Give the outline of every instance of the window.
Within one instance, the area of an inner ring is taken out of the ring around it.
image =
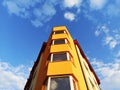
[[[66,43],[66,39],[56,39],[58,40],[53,40],[52,44],[54,45],[61,44],[65,44]]]
[[[61,34],[65,33],[65,31],[55,31],[54,34]]]
[[[62,76],[60,77],[49,77],[48,79],[47,86],[45,90],[77,90],[75,85],[75,87],[72,85],[74,85],[73,82],[74,84],[72,76]],[[72,81],[72,82],[71,83],[71,81]]]
[[[67,77],[59,77],[55,78],[51,78],[50,86],[50,90],[70,90],[70,85],[69,78]]]
[[[51,63],[53,61],[60,61],[71,60],[72,59],[71,55],[67,52],[61,52],[59,53],[54,53],[50,55],[50,59]]]
[[[55,53],[57,54],[53,54],[53,61],[62,61],[60,60],[64,61],[62,60],[67,60],[67,54],[65,53]]]

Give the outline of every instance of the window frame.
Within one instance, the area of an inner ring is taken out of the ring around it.
[[[53,34],[63,34],[66,33],[65,30],[62,30],[58,31],[54,31]],[[64,33],[62,33],[62,32],[63,32]]]
[[[52,45],[55,45],[66,44],[68,43],[68,40],[65,38],[61,39],[56,39],[52,40]],[[64,40],[65,43],[55,44],[55,40],[56,42],[58,40]]]
[[[56,61],[58,60],[54,61],[53,59],[53,55],[55,54],[59,54],[66,53],[66,58],[68,59],[64,60],[59,60],[62,61],[67,61],[71,60],[70,57],[72,58],[72,57],[69,52],[59,52],[57,53],[52,53],[50,56],[50,62],[58,62]]]
[[[50,84],[51,84],[51,80],[52,78],[57,78],[57,77],[60,78],[60,77],[68,77],[69,80],[69,84],[70,84],[70,90],[78,90],[78,85],[77,85],[77,81],[71,75],[64,75],[64,76],[52,76],[52,77],[48,77],[47,84],[46,85],[47,85],[47,87],[46,90],[50,90]],[[74,84],[75,83],[75,84]],[[74,86],[75,85],[75,86]]]

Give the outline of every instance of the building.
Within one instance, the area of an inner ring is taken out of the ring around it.
[[[44,42],[41,49],[37,59],[33,66],[33,67],[30,73],[29,79],[28,79],[26,84],[24,90],[100,90],[99,83],[100,85],[100,82],[90,63],[89,62],[81,48],[77,40],[73,40],[70,34],[65,26],[61,26],[57,27],[54,27],[47,42]]]

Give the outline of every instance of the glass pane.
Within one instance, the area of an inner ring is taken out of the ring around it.
[[[65,32],[63,31],[56,31],[55,34],[63,34]]]
[[[70,84],[69,77],[58,77],[56,78],[51,78],[50,86],[50,90],[70,90]]]
[[[56,54],[53,54],[53,61],[62,61],[60,60],[64,61],[62,60],[67,60],[67,56],[66,53],[60,53]]]
[[[59,44],[65,44],[65,39],[62,39],[58,40],[54,40],[54,45]]]

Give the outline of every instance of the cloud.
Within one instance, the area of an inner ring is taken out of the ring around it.
[[[110,49],[114,49],[117,45],[120,45],[120,36],[118,31],[119,31],[119,29],[117,30],[110,30],[110,28],[109,28],[105,25],[98,25],[96,31],[95,32],[95,36],[97,36],[97,37],[101,35],[103,36],[102,41],[103,41],[103,45],[105,45],[109,46]]]
[[[70,8],[75,7],[79,8],[81,4],[82,0],[64,0],[63,3],[64,7],[66,8]]]
[[[28,77],[28,73],[29,73],[28,67],[27,67],[23,65],[22,65],[15,67],[6,62],[0,62],[0,90],[23,90],[26,80],[26,77]]]
[[[95,32],[95,36],[99,36],[100,35],[100,31],[96,30]]]
[[[13,14],[11,13],[13,13],[17,15],[19,15],[19,14],[21,10],[16,4],[16,3],[9,1],[5,3],[4,2],[5,7],[6,5],[9,10],[9,13]]]
[[[70,21],[76,20],[75,19],[75,14],[70,12],[66,12],[64,15],[64,18]]]
[[[44,0],[46,1],[42,0],[3,0],[3,3],[2,3],[4,7],[6,7],[9,13],[10,14],[12,15],[13,14],[18,16],[22,18],[28,19],[35,27],[43,26],[44,24],[52,19],[55,14],[56,16],[56,10],[57,12],[56,5],[60,6],[60,10],[66,10],[64,9],[69,8],[69,10],[73,8],[76,8],[77,9],[76,14],[79,14],[80,12],[80,7],[82,0],[64,0],[60,1],[56,0]],[[71,19],[68,20],[73,21],[74,18],[75,20],[75,16],[72,14],[67,14]],[[65,14],[66,16],[66,13]]]
[[[81,7],[82,1],[83,0],[63,0],[63,2],[61,6],[61,8],[72,10],[74,7],[75,12],[74,10],[74,13],[70,11],[71,12],[65,12],[64,14],[64,18],[70,21],[74,21],[79,14],[81,10],[80,5]]]
[[[41,20],[36,19],[35,20],[31,20],[31,23],[36,27],[42,26],[44,24],[39,21]]]
[[[42,25],[50,20],[56,13],[55,4],[56,6],[57,1],[55,0],[50,0],[46,1],[40,0],[33,0],[35,1],[31,0],[3,0],[3,6],[6,7],[9,13],[9,14],[13,14],[19,16],[19,17],[29,19],[32,24],[36,27],[42,26]]]
[[[119,80],[120,76],[120,59],[112,63],[107,63],[101,62],[96,59],[92,62],[91,62],[95,69],[95,70],[100,77],[101,85],[102,90],[119,90],[120,88],[119,82],[120,84],[120,78]]]
[[[104,40],[104,44],[107,45],[109,45],[110,49],[111,49],[115,48],[118,43],[116,39],[110,36],[106,36]]]
[[[102,32],[106,34],[110,33],[109,32],[109,28],[105,25],[99,25],[98,24],[97,29],[95,32],[95,36],[99,36]]]
[[[9,14],[13,14],[19,16],[23,18],[30,18],[31,14],[30,8],[31,10],[32,8],[38,1],[39,0],[34,0],[34,2],[31,0],[3,0],[2,4],[3,4],[4,7],[6,7],[9,13]]]
[[[44,24],[45,23],[51,20],[52,18],[56,13],[56,11],[57,11],[55,6],[58,5],[63,7],[60,7],[62,11],[62,8],[68,8],[72,9],[73,8],[77,8],[76,14],[79,14],[80,12],[80,7],[82,0],[64,0],[59,2],[56,0],[50,0],[46,1],[38,0],[31,1],[33,0],[14,0],[16,1],[12,0],[3,0],[3,6],[7,8],[9,13],[12,14],[14,14],[23,18],[29,19],[32,24],[36,27],[43,26]],[[74,15],[71,11],[71,13],[65,12],[64,15],[65,19],[69,19],[67,20],[72,21],[75,19],[75,13]],[[68,18],[65,17],[68,16]],[[62,2],[62,6],[61,4]]]
[[[120,1],[118,0],[113,0],[115,1],[111,3],[107,6],[106,10],[106,14],[109,16],[115,16],[119,17],[120,11]]]
[[[34,20],[31,20],[31,23],[37,27],[41,26],[52,18],[52,15],[53,17],[56,13],[56,10],[55,9],[51,4],[47,3],[46,3],[40,8],[36,8],[33,10]]]
[[[105,5],[107,1],[108,0],[90,0],[90,7],[94,10],[102,9]]]
[[[118,51],[116,55],[116,57],[118,57],[119,59],[120,55],[120,51]]]
[[[62,1],[54,0],[3,0],[2,3],[5,8],[6,6],[6,8],[11,15],[13,14],[18,16],[22,18],[28,19],[35,27],[39,27],[42,26],[49,21],[58,13],[55,13],[59,10],[64,11],[63,14],[64,17],[66,13],[66,10],[72,13],[74,13],[75,19],[80,16],[80,12],[83,12],[85,17],[92,21],[96,23],[98,22],[98,20],[94,14],[93,16],[93,11],[91,14],[91,11],[96,10],[100,10],[102,9],[102,14],[109,16],[119,16],[120,12],[120,1],[118,0],[114,0],[113,3],[108,2],[108,0],[88,0],[85,2],[82,1],[84,0],[60,0]],[[96,35],[99,35],[98,31],[97,33],[96,31]],[[73,21],[75,20],[71,20],[69,21]],[[59,9],[57,8],[58,6],[59,8]],[[81,7],[82,5],[82,9]],[[103,9],[104,8],[104,11]]]

